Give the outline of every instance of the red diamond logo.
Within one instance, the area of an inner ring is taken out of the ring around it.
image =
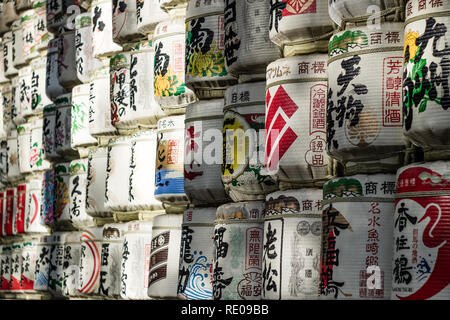
[[[298,137],[294,131],[289,126],[287,122],[299,108],[289,96],[281,85],[276,92],[276,93],[270,104],[271,95],[269,91],[267,92],[266,101],[266,105],[268,105],[266,120],[266,132],[267,132],[265,149],[266,153],[266,169],[269,171],[277,170],[279,161]]]

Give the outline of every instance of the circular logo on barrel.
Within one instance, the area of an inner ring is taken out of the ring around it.
[[[307,221],[302,221],[297,224],[297,233],[302,236],[306,236],[310,231],[311,226],[310,225]]]
[[[228,183],[242,174],[248,166],[248,148],[249,144],[248,137],[246,137],[245,133],[250,127],[250,126],[244,117],[233,111],[227,111],[224,117],[223,134],[223,153],[222,176],[224,182]]]
[[[374,142],[377,138],[380,132],[381,127],[381,123],[379,119],[377,119],[377,112],[372,108],[367,106],[359,113],[358,117],[359,121],[356,121],[356,116],[346,120],[345,134],[349,142],[353,145],[359,147],[364,147],[368,146]],[[353,125],[352,123],[357,123]]]

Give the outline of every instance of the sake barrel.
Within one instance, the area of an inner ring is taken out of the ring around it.
[[[13,62],[13,31],[9,31],[4,34],[3,35],[2,42],[3,56],[4,60],[3,64],[4,68],[4,73],[6,77],[11,77],[18,74],[18,70],[14,67]],[[16,41],[15,38],[14,41]]]
[[[66,297],[76,297],[80,295],[78,290],[79,286],[79,267],[81,256],[81,243],[80,239],[83,232],[68,232],[64,240],[64,254],[63,273],[62,294]]]
[[[70,225],[70,192],[69,194],[70,186],[70,162],[64,162],[60,163],[54,164],[55,175],[54,196],[54,219],[58,225]]]
[[[95,217],[102,217],[111,216],[111,212],[104,206],[105,200],[105,188],[107,161],[107,147],[97,147],[99,148],[94,148],[89,151],[88,161],[86,195],[86,211],[88,215]]]
[[[137,31],[137,1],[131,0],[120,0],[112,2],[112,25],[113,41],[117,43],[127,42],[134,39],[144,37]]]
[[[38,51],[34,50],[35,40],[35,31],[34,27],[35,11],[34,9],[24,11],[21,15],[21,23],[23,43],[22,52],[26,63],[29,63],[30,60],[38,56]]]
[[[105,185],[104,187],[105,193],[105,207],[110,210],[115,211],[128,211],[129,189],[129,172],[131,152],[131,143],[129,135],[117,138],[110,139],[108,146],[108,150]]]
[[[11,253],[11,262],[10,285],[10,290],[14,292],[15,291],[16,292],[21,290],[21,280],[22,254],[21,256],[22,248],[22,243],[20,242],[14,242],[11,247],[12,248]]]
[[[8,132],[7,141],[8,166],[7,177],[8,181],[15,181],[20,179],[21,175],[19,165],[18,147],[17,138],[17,130],[12,130]]]
[[[1,279],[0,277],[1,283],[0,292],[6,292],[10,291],[11,275],[11,269],[12,265],[11,261],[12,257],[11,256],[12,246],[8,244],[6,244],[2,246],[1,262]]]
[[[213,239],[214,249],[213,254],[214,258],[213,275],[213,295],[215,300],[261,300],[263,282],[262,281],[263,236],[264,226],[263,214],[264,212],[264,201],[252,201],[250,202],[230,203],[221,206],[217,208]]]
[[[11,26],[11,30],[13,34],[12,37],[13,37],[12,48],[12,61],[13,67],[18,68],[26,64],[25,57],[23,53],[24,42],[23,41],[23,30],[21,24],[21,19],[18,19],[13,22]]]
[[[157,123],[157,120],[165,115],[155,98],[154,93],[154,62],[155,52],[151,41],[142,41],[133,47],[130,53],[131,54],[130,73],[130,104],[131,108],[128,113],[129,119],[132,124],[136,123],[140,126],[145,127],[156,127]]]
[[[28,208],[27,212],[28,214],[25,219],[25,232],[28,234],[45,234],[49,232],[44,223],[44,217],[41,210],[41,206],[43,205],[43,175],[41,174],[32,179],[28,183],[29,195],[27,204]]]
[[[437,44],[447,42],[450,36],[446,26],[450,18],[448,14],[450,3],[440,2],[424,4],[420,1],[408,1],[406,8],[406,18],[404,32],[404,50],[403,81],[403,93],[404,135],[414,143],[424,149],[426,161],[449,159],[449,152],[450,146],[448,119],[450,119],[447,109],[450,104],[450,94],[448,90],[446,69],[448,65],[449,54],[442,45]],[[436,30],[442,27],[441,31]]]
[[[367,26],[352,27],[336,34],[330,39],[328,68],[329,80],[327,111],[327,140],[328,154],[345,164],[348,175],[353,173],[394,172],[401,164],[401,152],[406,148],[402,133],[401,86],[402,55],[400,46],[403,42],[402,29],[402,23],[382,23],[379,31]],[[367,72],[370,76],[370,81],[365,82]]]
[[[266,105],[266,137],[265,152],[266,170],[271,173],[278,182],[282,190],[308,186],[320,186],[334,174],[334,161],[328,157],[326,150],[326,115],[327,93],[327,56],[323,54],[311,54],[280,59],[268,65],[267,70]]]
[[[55,185],[56,187],[55,178],[55,171],[53,169],[44,171],[42,175],[43,179],[42,188],[42,199],[41,210],[42,220],[45,225],[49,226],[53,226],[56,220],[55,212],[56,208],[55,203]]]
[[[8,82],[9,80],[5,75],[5,69],[4,60],[5,62],[3,50],[0,50],[0,84]],[[0,38],[0,49],[3,49],[3,40],[4,39]]]
[[[159,0],[159,4],[162,9],[166,11],[167,11],[174,8],[181,8],[186,7],[189,0]]]
[[[263,265],[263,283],[262,298],[269,300],[296,300],[317,299],[320,279],[321,234],[322,230],[322,203],[323,193],[321,189],[306,188],[297,190],[279,191],[266,196],[264,220]]]
[[[79,291],[82,295],[91,296],[98,295],[98,291],[100,286],[100,270],[101,258],[102,236],[102,227],[97,227],[95,228],[88,228],[84,230],[81,239],[81,248],[80,271]]]
[[[78,2],[74,0],[47,0],[46,3],[46,15],[47,29],[53,34],[57,35],[59,31],[61,26],[67,26],[68,21],[67,21],[71,14],[71,8],[73,11],[73,5],[78,6]]]
[[[59,66],[58,68],[60,58],[59,47],[59,38],[56,38],[49,41],[48,45],[46,67],[46,93],[49,98],[53,101],[58,97],[63,94],[67,92],[65,88],[59,83]]]
[[[17,127],[18,139],[17,137],[18,151],[19,163],[19,167],[21,174],[31,173],[30,157],[31,145],[31,126],[29,123],[25,123]]]
[[[168,114],[184,113],[186,105],[195,102],[197,99],[194,92],[185,85],[185,9],[174,9],[169,12],[169,18],[161,22],[156,26],[153,38],[155,51],[154,70],[154,94],[162,109]]]
[[[392,276],[392,293],[390,298],[394,300],[447,300],[450,295],[450,289],[446,274],[449,258],[446,250],[448,246],[446,239],[450,233],[449,228],[448,215],[449,209],[448,205],[449,189],[448,183],[449,161],[436,161],[435,162],[417,163],[400,168],[397,173],[397,181],[396,198],[392,225],[394,229],[392,266],[391,272]]]
[[[69,186],[70,201],[69,205],[70,215],[70,220],[73,226],[78,228],[89,227],[94,226],[94,221],[92,217],[87,214],[86,209],[86,201],[87,179],[87,173],[88,159],[71,160],[69,170],[70,175]]]
[[[264,161],[261,155],[264,154],[264,146],[265,108],[265,82],[255,82],[257,83],[240,84],[227,89],[225,97],[224,118],[223,126],[222,130],[224,139],[223,146],[222,180],[225,186],[226,191],[234,202],[256,200],[264,200],[266,194],[277,190],[277,186],[274,180],[270,176],[265,174],[264,167]]]
[[[17,14],[15,6],[16,4],[15,2],[11,0],[6,0],[8,1],[4,1],[3,6],[2,12],[2,16],[3,24],[4,22],[7,26],[9,25],[15,20],[19,19],[21,17]]]
[[[100,271],[100,284],[99,291],[100,295],[116,299],[120,297],[120,292],[121,278],[120,280],[123,239],[123,232],[125,228],[124,224],[106,224],[103,228],[102,257]]]
[[[214,224],[217,207],[209,207],[207,208],[201,208],[189,209],[183,213],[183,217],[179,273],[178,294],[180,298],[191,300],[213,300],[213,251],[212,240],[214,237]]]
[[[55,159],[59,157],[59,155],[56,151],[56,141],[55,143],[56,138],[55,134],[56,122],[56,107],[53,103],[44,107],[43,114],[43,137],[42,135],[43,143],[43,157],[46,159],[51,160]]]
[[[85,147],[97,144],[97,140],[89,134],[89,100],[90,84],[83,84],[76,86],[72,89],[72,96],[71,129],[71,148],[75,149],[79,147]]]
[[[77,15],[75,19],[75,54],[77,74],[78,79],[83,83],[87,83],[90,82],[90,71],[97,68],[101,66],[101,62],[93,57],[92,48],[92,20],[89,12]]]
[[[149,276],[148,289],[148,296],[152,298],[177,298],[178,274],[178,270],[180,254],[181,233],[181,229],[183,214],[164,214],[155,217],[153,221]]]
[[[225,66],[225,42],[224,13],[225,5],[224,1],[220,1],[199,2],[195,0],[190,0],[186,12],[186,71],[186,85],[194,91],[199,99],[218,98],[224,96],[226,88],[237,83],[237,78],[229,74]]]
[[[26,121],[21,110],[21,93],[20,89],[19,76],[17,76],[12,78],[11,82],[12,86],[12,109],[11,107],[12,113],[12,120],[14,124],[16,126],[26,122]]]
[[[111,55],[122,50],[121,46],[113,42],[112,10],[112,0],[93,0],[90,10],[93,25],[92,30],[92,46],[93,56],[97,58]]]
[[[77,76],[77,71],[76,58],[75,51],[76,53],[75,40],[75,30],[66,30],[65,28],[61,28],[61,31],[59,37],[59,58],[60,60],[58,66],[58,80],[61,85],[62,86],[67,89],[71,89],[74,86],[81,83]]]
[[[164,208],[170,210],[174,210],[179,213],[184,212],[188,203],[188,199],[184,191],[184,123],[185,115],[180,115],[160,119],[158,122],[156,161],[155,192],[155,198],[163,203]]]
[[[136,210],[149,210],[153,211],[158,210],[162,210],[162,203],[155,198],[155,172],[157,141],[157,134],[156,130],[148,130],[142,132],[133,134],[131,137],[131,141],[128,183],[128,206]]]
[[[45,86],[46,84],[45,80],[46,76],[46,56],[45,54],[36,58],[31,61],[30,87],[31,105],[30,115],[35,115],[42,114],[44,106],[52,103],[52,100],[47,95]]]
[[[110,82],[109,65],[105,65],[97,69],[91,70],[91,77],[89,99],[89,132],[92,136],[101,135],[113,135],[116,131],[115,127],[111,123],[111,111],[110,88]]]
[[[230,0],[225,3],[224,15],[225,39],[225,64],[226,68],[229,73],[239,77],[240,82],[246,82],[254,80],[265,80],[265,75],[266,67],[269,63],[278,59],[282,56],[279,48],[268,38],[269,30],[269,23],[271,12],[271,5],[266,1],[246,1]]]
[[[40,171],[49,169],[51,167],[51,163],[43,157],[43,118],[37,118],[30,122],[30,151],[29,164],[32,171]]]
[[[147,294],[149,279],[149,272],[153,221],[133,221],[126,224],[124,232],[124,236],[122,249],[121,270],[121,274],[120,278],[121,282],[120,289],[120,295],[122,299],[142,300],[149,299]]]
[[[37,245],[37,253],[35,271],[35,275],[34,290],[39,292],[40,291],[48,291],[49,280],[50,266],[52,246],[52,236],[41,236]]]
[[[346,300],[350,299],[371,300],[381,300],[390,299],[392,273],[391,266],[393,247],[393,214],[395,187],[395,175],[389,174],[377,174],[375,175],[357,175],[334,179],[325,184],[323,188],[324,197],[322,215],[322,242],[320,294],[322,299],[333,299]]]
[[[33,239],[28,239],[30,240],[25,240],[22,244],[22,249],[21,256],[22,254],[21,277],[21,290],[26,293],[30,292],[31,293],[35,292],[34,288],[35,278],[36,262],[38,257],[37,246],[37,241]]]
[[[347,22],[363,22],[371,19],[376,19],[376,15],[384,19],[389,16],[403,13],[406,0],[362,0],[329,0],[328,6],[330,18],[338,25],[342,25]]]
[[[49,266],[49,276],[48,289],[52,295],[61,297],[63,292],[63,284],[64,276],[63,272],[64,258],[64,243],[67,232],[56,232],[52,234],[51,245],[50,259]]]
[[[8,161],[8,153],[7,140],[3,139],[1,140],[0,141],[0,185],[5,186],[8,182],[8,168],[9,164]]]
[[[22,183],[17,185],[16,197],[15,198],[16,204],[16,208],[14,211],[15,228],[17,234],[23,234],[25,231],[25,220],[28,215],[28,209],[29,209],[27,205],[29,200],[29,189],[27,183]]]
[[[310,53],[318,51],[323,52],[327,51],[328,40],[331,35],[333,30],[332,21],[329,17],[327,1],[304,1],[279,0],[270,2],[270,7],[269,36],[271,40],[281,48],[285,57]]]
[[[167,13],[161,9],[159,5],[160,1],[158,0],[137,0],[136,3],[137,31],[143,34],[152,34],[157,24],[162,21],[168,17]]]
[[[185,150],[184,173],[184,188],[187,195],[193,205],[218,204],[228,202],[228,197],[221,179],[221,164],[223,159],[222,152],[222,136],[221,129],[223,125],[223,108],[224,104],[223,99],[213,99],[200,101],[190,105],[186,108],[185,131]]]
[[[31,51],[41,51],[47,49],[49,40],[53,38],[53,36],[47,28],[47,24],[46,5],[47,1],[36,0],[33,6],[34,12],[33,26],[34,30],[34,45]]]
[[[1,89],[1,95],[2,99],[1,103],[3,108],[2,116],[3,120],[3,128],[5,132],[5,137],[7,136],[7,132],[12,129],[16,126],[12,120],[12,107],[13,109],[12,103],[13,97],[12,92],[13,94],[13,88],[11,83],[9,84],[4,84]]]
[[[72,115],[72,97],[71,93],[59,96],[55,101],[56,114],[55,121],[55,150],[60,156],[65,157],[74,157],[78,154],[75,150],[71,148],[71,125]]]
[[[6,193],[5,189],[1,189],[0,192],[0,237],[4,237],[6,236],[5,227],[5,222],[6,216],[5,218],[6,212],[5,214],[6,207],[5,209],[6,203]],[[0,250],[0,255],[1,253],[1,248]],[[0,286],[0,291],[1,289],[1,284]]]
[[[18,98],[19,105],[15,107],[19,108],[18,112],[19,116],[24,118],[31,115],[31,77],[32,69],[29,65],[23,67],[19,69],[18,85],[16,94],[18,94],[19,100]],[[17,103],[17,100],[14,101]]]

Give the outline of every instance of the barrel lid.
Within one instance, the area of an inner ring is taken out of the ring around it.
[[[239,84],[231,87],[227,89],[225,93],[225,97],[224,108],[227,109],[231,107],[238,107],[241,105],[256,104],[254,105],[260,104],[265,105],[265,82],[255,82],[253,83],[249,83]]]
[[[335,33],[330,39],[328,52],[329,56],[332,60],[341,56],[345,57],[351,53],[364,52],[376,54],[388,48],[399,48],[399,50],[403,50],[404,37],[404,25],[400,22],[386,22],[380,24],[380,29],[376,29],[377,41],[372,41],[371,34],[374,33],[373,29],[367,25],[363,26],[352,26],[343,31]]]
[[[109,139],[108,145],[111,146],[124,145],[124,144],[126,145],[131,143],[131,137],[129,136],[118,136],[120,137],[116,137]]]
[[[151,234],[151,233],[153,226],[153,221],[132,221],[127,223],[126,224],[126,228],[124,232],[124,234],[131,233],[140,233],[140,232],[144,233]]]
[[[375,174],[371,175],[357,175],[333,179],[324,184],[323,189],[323,196],[324,202],[329,201],[334,202],[338,198],[346,198],[350,199],[361,198],[372,198],[383,199],[394,198],[396,178],[394,174]]]
[[[43,112],[45,114],[50,114],[55,112],[56,110],[56,106],[54,104],[50,104],[45,106],[44,105]]]
[[[138,132],[131,135],[131,141],[152,140],[156,140],[157,136],[157,131],[154,129],[149,129],[149,130]]]
[[[73,87],[72,90],[72,100],[76,97],[81,96],[85,96],[90,94],[90,84],[88,83],[86,84],[81,84]]]
[[[70,93],[65,93],[67,94],[60,95],[56,98],[54,102],[57,109],[60,107],[70,106],[71,104],[72,94]]]
[[[421,17],[422,15],[424,20],[436,13],[443,12],[447,12],[447,17],[450,9],[450,1],[439,1],[442,5],[433,6],[431,4],[431,0],[429,5],[425,6],[421,5],[422,1],[414,0],[409,0],[406,5],[406,12],[405,25],[413,21],[410,21],[417,18],[422,19]]]
[[[194,208],[186,210],[183,215],[183,224],[189,225],[190,224],[199,224],[213,225],[216,217],[216,213],[217,209],[216,207],[209,207],[207,208]]]
[[[93,25],[92,24],[92,20],[90,11],[86,13],[83,13],[76,16],[75,21],[75,28],[78,29],[79,29]]]
[[[185,117],[185,115],[176,115],[178,116],[173,116],[161,118],[158,122],[157,129],[158,127],[158,132],[162,131],[166,131],[184,129],[185,125],[184,123]]]
[[[181,228],[183,218],[183,214],[163,214],[155,217],[153,221],[153,229],[157,228],[161,229],[166,227],[171,228]]]
[[[107,156],[107,152],[108,148],[107,146],[101,147],[97,147],[90,148],[88,156],[88,159],[99,158],[106,158]]]
[[[47,50],[48,55],[59,52],[59,39],[58,37],[56,38],[50,39],[48,43]]]
[[[29,123],[24,123],[18,126],[17,127],[17,131],[18,135],[30,134],[31,124]]]
[[[225,221],[248,220],[255,220],[262,219],[264,214],[264,210],[265,204],[263,201],[248,201],[250,202],[229,203],[221,206],[217,208],[216,215],[216,221]]]
[[[194,18],[201,17],[216,15],[224,15],[225,3],[223,0],[205,1],[190,0],[187,6],[186,13],[186,22],[187,22]]]
[[[21,23],[25,23],[32,20],[34,17],[34,9],[30,9],[21,13],[20,18],[21,16]]]
[[[86,174],[87,172],[87,165],[88,159],[84,158],[85,159],[80,159],[74,160],[70,162],[69,171],[70,174],[73,175],[82,174]]]
[[[124,235],[124,231],[126,230],[126,225],[122,223],[114,223],[112,224],[106,224],[103,226],[103,230],[102,232],[103,236],[103,240],[122,240]]]
[[[110,58],[110,71],[128,67],[130,66],[130,53],[128,52],[122,52]]]
[[[33,70],[46,68],[46,63],[47,59],[46,56],[41,56],[34,58],[31,62],[31,69]]]
[[[274,85],[288,83],[297,83],[303,81],[327,81],[327,68],[328,54],[310,54],[308,55],[294,56],[276,60],[268,65],[266,71],[266,79],[267,87]]]
[[[267,195],[265,205],[265,217],[293,214],[322,214],[322,203],[323,193],[322,189],[315,188],[303,188],[305,189],[294,190],[278,191]]]
[[[69,173],[70,162],[67,162],[63,163],[59,163],[54,165],[55,175],[60,175],[58,176],[64,175],[68,175]]]
[[[155,41],[161,38],[166,37],[173,35],[180,35],[180,34],[184,35],[186,31],[185,28],[185,18],[182,16],[177,16],[175,17],[171,17],[161,22],[156,25],[153,37],[153,41]]]
[[[219,117],[223,119],[224,99],[213,99],[209,100],[201,100],[197,102],[188,105],[186,108],[185,122],[196,120],[200,120],[204,119],[206,120],[212,117]]]
[[[36,118],[32,120],[29,120],[30,128],[31,131],[37,129],[39,129],[43,127],[43,118]]]

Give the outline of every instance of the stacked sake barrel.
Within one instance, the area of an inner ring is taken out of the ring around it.
[[[43,140],[43,110],[46,105],[53,103],[46,93],[46,67],[47,45],[52,36],[46,28],[46,1],[22,1],[17,3],[13,2],[3,3],[0,15],[1,24],[0,31],[1,42],[0,67],[0,103],[1,115],[0,136],[2,147],[2,161],[0,199],[0,227],[2,264],[2,278],[1,295],[12,298],[16,297],[34,299],[45,298],[46,294],[38,294],[34,287],[35,279],[36,251],[42,237],[51,231],[44,218],[42,207],[42,188],[44,176],[53,165],[44,157]]]
[[[406,16],[404,25],[403,78],[403,101],[404,123],[403,133],[413,144],[423,149],[425,162],[412,163],[401,168],[397,171],[396,199],[393,219],[394,233],[392,265],[392,287],[391,300],[402,300],[448,299],[450,295],[450,287],[444,271],[449,264],[446,240],[450,234],[448,223],[449,210],[448,203],[449,140],[448,109],[447,71],[449,52],[442,47],[432,44],[441,41],[448,41],[449,15],[450,6],[447,2],[430,3],[425,6],[419,1],[411,0],[406,3]],[[438,28],[442,28],[442,32],[437,32]]]
[[[375,5],[369,1],[336,0],[329,2],[329,13],[338,28],[330,38],[328,50],[328,82],[326,130],[327,151],[330,156],[344,165],[344,176],[330,180],[323,187],[321,266],[319,291],[321,299],[390,299],[392,284],[393,218],[396,184],[394,173],[408,159],[413,159],[412,149],[407,151],[406,147],[411,144],[403,137],[402,101],[403,39],[404,1],[380,1]]]

